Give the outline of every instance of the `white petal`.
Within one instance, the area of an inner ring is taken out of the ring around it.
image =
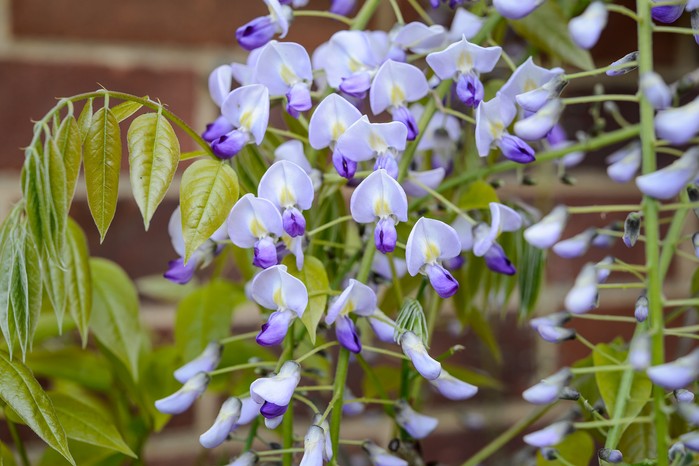
[[[427,263],[433,263],[440,259],[448,259],[457,256],[461,251],[461,244],[457,233],[452,227],[438,220],[422,217],[416,223],[411,231],[406,244],[406,260],[408,268],[408,272],[413,276],[417,274],[422,266]]]
[[[333,93],[324,98],[314,111],[310,119],[308,131],[310,145],[315,149],[321,149],[329,146],[331,142],[337,141],[344,131],[362,116],[360,111],[348,101],[338,94]]]
[[[294,391],[300,380],[300,365],[294,361],[286,361],[282,367],[278,375],[255,380],[250,387],[250,391],[252,399],[259,403],[268,402],[281,406],[288,405],[293,395]]]
[[[281,236],[283,232],[282,218],[277,208],[268,200],[256,197],[249,193],[238,200],[232,209],[227,219],[228,231],[232,242],[237,246],[243,248],[248,248],[253,247],[256,241],[261,238],[270,234]]]
[[[274,151],[275,161],[286,160],[294,163],[300,166],[307,174],[311,174],[312,168],[305,154],[303,144],[300,140],[289,140],[279,145]]]
[[[429,88],[427,81],[421,70],[413,65],[394,61],[389,59],[380,67],[373,80],[370,90],[370,103],[372,111],[375,115],[380,113],[392,106],[401,106],[408,102],[413,102],[427,95]]]
[[[372,289],[366,285],[354,279],[350,279],[348,287],[333,301],[329,307],[325,321],[329,325],[333,323],[341,315],[346,315],[351,312],[353,312],[359,315],[366,316],[373,314],[376,309],[377,303],[376,295]]]
[[[235,126],[239,128],[243,128],[250,132],[258,145],[262,142],[267,126],[269,118],[269,92],[267,88],[260,84],[253,84],[240,87],[234,90],[227,96],[222,105],[221,110],[222,114]]]
[[[221,65],[213,70],[210,74],[208,80],[209,93],[213,101],[220,107],[222,106],[223,102],[230,92],[231,90],[233,75],[231,65]]]
[[[296,205],[301,210],[306,210],[311,207],[314,197],[313,183],[307,173],[298,165],[289,161],[278,161],[271,165],[261,179],[258,188],[258,196],[267,199],[280,209],[282,209]]]
[[[254,300],[259,304],[267,309],[278,310],[288,309],[293,311],[301,318],[308,302],[308,295],[306,287],[300,280],[288,273],[286,265],[277,265],[268,268],[257,274],[253,280],[252,285],[252,295]]]
[[[470,39],[474,37],[480,30],[485,20],[464,8],[457,8],[450,28],[449,35],[450,40],[453,41],[458,40],[463,37]]]
[[[537,223],[531,226],[524,231],[524,236],[525,240],[534,246],[542,249],[546,249],[551,247],[559,240],[568,218],[567,209],[565,205],[558,205],[546,216]]]
[[[401,185],[387,173],[385,169],[379,169],[371,174],[359,184],[352,194],[350,202],[350,209],[353,219],[359,223],[371,223],[380,218],[394,215],[401,221],[407,221],[407,197]]]
[[[310,58],[304,47],[294,42],[285,42],[270,41],[262,49],[258,58],[254,74],[254,81],[268,87],[271,95],[276,96],[284,95],[293,84],[302,81],[312,82],[312,72]]]
[[[182,220],[180,207],[179,204],[173,212],[168,223],[168,231],[173,248],[180,257],[184,257],[185,253],[185,248],[182,230]]]
[[[656,114],[655,121],[655,128],[658,136],[669,141],[675,145],[686,144],[699,130],[699,96],[691,102],[681,107],[673,108],[661,111]]]
[[[422,54],[441,46],[445,41],[447,33],[446,29],[440,25],[436,25],[428,26],[420,22],[416,21],[406,24],[400,28],[393,39],[393,43],[404,49],[409,49],[415,53]]]

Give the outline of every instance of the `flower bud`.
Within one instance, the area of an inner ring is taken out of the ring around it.
[[[442,370],[438,378],[430,381],[430,384],[445,397],[451,400],[463,400],[475,396],[478,391],[478,387],[458,379],[449,374],[446,370]]]
[[[534,246],[542,249],[546,249],[551,247],[559,240],[568,218],[567,209],[565,205],[558,205],[547,215],[537,223],[527,228],[524,232],[524,237],[527,242]]]
[[[572,431],[572,424],[568,421],[561,421],[552,424],[545,428],[528,434],[523,437],[524,442],[532,446],[541,448],[554,446],[562,441],[566,435]]]
[[[398,340],[404,353],[412,362],[416,370],[427,380],[433,380],[439,377],[442,370],[440,363],[429,356],[422,340],[412,332],[406,330]]]
[[[395,408],[396,412],[396,423],[410,434],[414,439],[421,439],[426,437],[438,426],[438,419],[418,413],[411,408],[405,400],[399,400],[396,404]]]
[[[206,372],[199,372],[188,380],[177,392],[165,398],[155,401],[155,408],[162,413],[169,414],[180,414],[189,408],[193,403],[207,388],[210,378]]]
[[[694,431],[687,433],[680,436],[679,439],[686,448],[694,452],[699,452],[699,431]]]
[[[649,367],[651,362],[650,345],[650,337],[646,334],[639,334],[633,338],[630,344],[628,356],[629,364],[637,371],[645,370]]]
[[[672,94],[669,88],[658,74],[652,71],[641,74],[639,86],[641,91],[647,99],[656,110],[662,110],[671,106],[672,100]]]
[[[566,367],[560,370],[554,374],[542,380],[537,384],[529,388],[522,393],[522,397],[528,402],[541,405],[551,403],[558,399],[563,390],[570,380],[572,375],[570,369]]]
[[[614,76],[626,74],[638,68],[638,64],[636,63],[638,58],[638,52],[636,51],[628,54],[616,61],[609,65],[610,69],[606,71],[606,76]]]
[[[693,392],[690,391],[685,389],[677,389],[679,390],[674,390],[674,392],[673,393],[678,402],[683,403],[689,403],[693,402],[695,397]]]
[[[682,14],[685,8],[684,2],[679,4],[671,5],[666,5],[654,7],[651,8],[651,15],[653,19],[659,22],[666,23],[672,23],[676,21]],[[653,0],[654,3],[661,0]]]
[[[518,137],[508,134],[504,134],[497,144],[501,150],[504,157],[515,162],[525,164],[535,161],[535,152],[528,144]]]
[[[241,400],[236,397],[229,397],[223,404],[211,428],[201,435],[199,440],[202,446],[206,448],[214,448],[220,445],[227,437],[236,424],[241,415],[242,405]]]
[[[623,455],[619,450],[606,448],[601,448],[598,452],[598,458],[601,460],[616,464],[617,463],[621,463],[623,460]]]
[[[219,364],[223,347],[217,342],[210,342],[201,354],[191,361],[177,369],[174,373],[174,377],[181,383],[185,383],[196,374],[200,372],[208,372],[216,368]]]
[[[526,140],[537,140],[546,136],[556,124],[563,110],[564,106],[559,98],[549,100],[541,109],[532,115],[515,123],[514,129],[516,134]]]
[[[649,378],[656,384],[666,389],[671,390],[682,388],[695,381],[699,373],[699,347],[691,353],[672,362],[648,368],[646,372]]]
[[[623,240],[626,246],[630,248],[634,246],[638,238],[640,231],[641,219],[642,217],[640,212],[632,212],[626,217],[624,225],[624,229]]]
[[[635,318],[639,322],[644,322],[648,317],[649,312],[648,308],[649,302],[644,291],[637,299],[635,304],[634,313]]]
[[[600,1],[593,1],[581,15],[570,20],[568,24],[568,28],[570,35],[575,43],[579,46],[585,49],[591,49],[597,42],[601,34],[607,23],[608,16],[608,12],[604,3]]]
[[[473,73],[459,74],[456,86],[456,92],[458,97],[465,105],[476,108],[484,98],[484,88],[478,76]]]
[[[579,257],[586,253],[590,245],[592,240],[596,234],[596,228],[589,228],[572,237],[557,243],[552,248],[555,253],[561,257],[567,259]]]

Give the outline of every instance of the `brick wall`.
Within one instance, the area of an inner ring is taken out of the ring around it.
[[[217,111],[209,100],[206,79],[210,70],[220,64],[245,57],[234,41],[235,28],[265,11],[259,0],[198,0],[194,1],[150,0],[0,0],[0,209],[1,218],[20,193],[18,171],[24,158],[21,149],[31,139],[31,120],[40,118],[54,103],[54,98],[94,90],[100,87],[154,97],[168,104],[170,109],[200,131]],[[493,316],[499,341],[505,342],[503,366],[497,368],[470,331],[457,338],[444,333],[436,350],[459,342],[469,348],[459,360],[503,376],[504,391],[484,390],[478,400],[435,407],[442,421],[436,435],[425,443],[428,459],[450,463],[454,457],[463,458],[466,450],[475,451],[496,434],[529,411],[518,394],[532,382],[588,352],[575,341],[556,348],[541,342],[526,328],[518,326],[514,316],[503,319]],[[150,232],[145,233],[125,176],[122,180],[123,195],[108,236],[103,246],[91,221],[82,186],[70,214],[86,228],[92,254],[117,260],[133,278],[162,272],[173,255],[165,229],[170,214],[176,204],[176,183],[154,218]],[[558,201],[573,204],[624,202],[637,197],[635,187],[612,185],[601,172],[600,154],[591,156],[585,168],[574,171],[577,187],[558,185],[552,173],[536,171],[541,183],[538,187],[518,188],[514,179],[506,178],[505,190],[540,204],[554,195]],[[193,413],[152,439],[146,453],[148,465],[192,464],[202,454],[196,439],[215,417],[218,399],[205,396]],[[699,65],[699,49],[690,36],[677,37],[656,35],[657,64],[669,81]],[[612,14],[609,24],[595,53],[598,64],[607,64],[634,49],[635,25],[627,18]],[[539,307],[542,314],[560,309],[564,295],[578,271],[578,262],[562,261],[551,254],[548,273],[550,283]],[[314,48],[337,29],[334,22],[301,18],[294,23],[288,38]],[[378,441],[388,441],[391,426],[379,415],[371,421],[350,421],[343,429],[363,437],[369,428]],[[174,319],[174,308],[144,304],[142,311],[144,321],[156,330],[168,330]],[[619,314],[630,314],[637,292],[603,292],[602,303]],[[607,341],[620,330],[612,325],[601,328],[592,321],[580,321],[576,326],[590,341]],[[690,269],[685,261],[673,265],[671,283],[666,291],[669,297],[684,291]],[[611,81],[609,92],[633,92],[636,76],[632,74]],[[253,310],[237,314],[236,328],[243,332],[259,325]],[[583,108],[570,109],[568,120],[584,128],[589,122]],[[577,80],[565,91],[571,95],[585,92],[597,79]],[[376,27],[389,27],[393,17],[387,3],[374,21]],[[584,219],[605,225],[610,219],[589,215]],[[328,0],[313,0],[310,7],[327,8]],[[578,233],[582,224],[576,222],[566,234]],[[182,137],[183,150],[192,150],[192,144]],[[515,441],[506,450],[520,448]],[[478,419],[489,422],[484,429]]]

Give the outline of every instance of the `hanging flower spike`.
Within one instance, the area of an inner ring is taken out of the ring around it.
[[[515,102],[517,96],[537,89],[542,87],[547,83],[553,80],[557,80],[562,77],[564,72],[562,68],[557,68],[547,69],[534,64],[532,57],[529,57],[524,63],[517,68],[498,93],[511,102]]]
[[[568,24],[568,29],[571,37],[578,46],[584,49],[591,49],[597,42],[602,32],[606,26],[608,17],[608,11],[604,3],[600,1],[593,1],[581,15],[570,20]]]
[[[309,110],[312,105],[309,88],[313,79],[312,68],[310,58],[304,47],[297,43],[270,41],[261,51],[257,61],[254,73],[254,80],[268,88],[271,96],[286,96],[287,100],[286,111],[295,118],[302,112]]]
[[[275,158],[275,162],[285,160],[293,163],[302,168],[305,173],[309,176],[312,182],[314,192],[318,190],[322,183],[322,173],[317,169],[312,168],[304,152],[303,142],[296,140],[289,140],[279,145],[274,152]]]
[[[459,284],[447,270],[441,264],[441,260],[450,259],[459,255],[461,251],[461,245],[457,232],[450,226],[441,221],[422,217],[416,223],[411,231],[406,244],[406,259],[409,275],[414,276],[420,273],[427,275],[432,286],[440,297],[447,298],[454,295],[458,289]]]
[[[304,438],[304,453],[299,466],[323,466],[325,443],[325,432],[319,425],[311,425],[308,430]]]
[[[417,412],[412,409],[405,400],[399,400],[394,407],[396,412],[395,419],[397,424],[404,429],[415,439],[421,439],[426,437],[437,428],[438,423],[437,419]]]
[[[383,63],[375,75],[370,88],[370,104],[373,114],[378,115],[387,109],[392,115],[394,121],[399,121],[404,124],[407,129],[407,139],[413,141],[418,133],[417,123],[407,107],[408,103],[416,101],[427,95],[429,88],[427,81],[421,70],[413,65],[394,61],[389,59]]]
[[[300,166],[288,161],[281,161],[273,163],[262,177],[258,186],[258,196],[272,202],[282,213],[283,227],[285,232],[292,237],[304,235],[306,222],[301,211],[309,209],[313,203],[314,195],[313,184],[310,178]]]
[[[234,459],[228,464],[225,466],[251,466],[255,465],[258,461],[258,457],[253,451],[248,451],[241,454],[241,455]]]
[[[533,432],[523,437],[524,442],[535,447],[541,448],[554,446],[562,441],[566,435],[572,431],[572,424],[567,421],[561,421],[552,424],[545,428],[535,432]]]
[[[451,400],[463,400],[468,399],[476,395],[478,391],[478,387],[458,379],[449,374],[446,370],[442,370],[438,378],[429,381],[432,386],[443,396]]]
[[[441,47],[446,40],[447,32],[443,26],[439,25],[434,25],[428,26],[421,22],[416,21],[403,25],[395,34],[392,40],[393,44],[399,47],[403,50],[409,50],[417,54],[424,54]]]
[[[511,232],[516,231],[522,227],[522,219],[519,213],[518,213],[511,208],[502,204],[494,202],[489,203],[491,218],[491,224],[489,228],[485,223],[478,224],[473,230],[473,254],[480,257],[485,255],[495,242],[498,236],[503,232]]]
[[[598,296],[598,277],[596,267],[591,263],[587,263],[578,275],[573,286],[566,296],[564,302],[566,310],[574,314],[582,314],[588,312],[597,306]]]
[[[568,239],[556,243],[552,248],[555,253],[561,257],[567,259],[579,257],[585,254],[589,248],[592,240],[596,234],[596,228],[588,228],[582,232]]]
[[[379,123],[370,123],[366,114],[354,123],[342,134],[337,142],[336,149],[346,159],[356,163],[376,158],[375,169],[384,168],[393,178],[397,178],[398,172],[398,165],[396,159],[401,152],[405,149],[408,132],[406,126],[399,122]]]
[[[530,244],[541,249],[547,249],[551,247],[559,241],[568,219],[568,213],[565,205],[558,205],[552,209],[550,213],[543,218],[537,223],[524,230],[523,234],[526,241]]]
[[[185,383],[196,374],[200,372],[208,372],[216,368],[219,364],[223,348],[218,342],[211,342],[206,347],[202,353],[194,359],[186,364],[175,370],[174,375],[175,379],[181,383]]]
[[[636,184],[640,191],[644,194],[654,198],[666,200],[677,196],[682,189],[697,176],[697,172],[699,172],[699,147],[693,147],[688,150],[678,159],[668,166],[655,172],[640,176],[636,178]]]
[[[407,466],[410,464],[401,458],[390,454],[389,452],[370,441],[367,441],[363,443],[362,447],[367,453],[373,466]]]
[[[674,390],[682,388],[695,381],[699,375],[699,347],[690,354],[679,358],[672,362],[648,368],[646,372],[649,378],[657,385],[669,390]]]
[[[241,400],[236,397],[229,397],[223,404],[211,428],[201,435],[199,439],[201,445],[205,448],[215,448],[224,442],[240,417],[242,406]]]
[[[666,109],[657,113],[655,119],[655,128],[657,136],[667,140],[675,145],[681,145],[687,143],[699,130],[699,96],[691,102],[680,107]]]
[[[290,21],[292,17],[292,11],[290,7],[286,5],[281,5],[278,0],[264,0],[269,9],[269,15],[256,18],[236,30],[236,38],[241,47],[249,51],[261,47],[267,43],[273,38],[275,34],[279,34],[279,38],[284,38],[288,31]]]
[[[641,165],[641,145],[639,141],[634,141],[615,152],[606,158],[606,162],[610,164],[607,168],[607,175],[614,181],[620,183],[625,183],[633,179]]]
[[[502,50],[500,46],[484,48],[469,42],[464,35],[460,41],[453,43],[442,51],[431,53],[426,58],[427,62],[439,78],[443,80],[454,78],[456,85],[457,95],[464,104],[476,108],[484,98],[484,88],[478,77],[480,73],[486,73],[492,71],[500,57]]]
[[[522,397],[527,401],[533,404],[540,404],[538,405],[548,404],[556,401],[561,393],[568,384],[572,376],[570,369],[566,367],[560,370],[554,374],[542,380],[537,384],[529,388],[522,393]]]
[[[506,255],[502,247],[497,243],[493,243],[483,257],[484,257],[487,267],[494,272],[506,275],[513,275],[516,273],[516,269]]]
[[[289,274],[285,265],[277,265],[268,268],[257,274],[253,280],[251,288],[252,299],[263,307],[274,311],[270,316],[268,322],[263,325],[261,331],[255,341],[264,346],[269,346],[281,343],[286,335],[290,323],[297,317],[302,317],[308,303],[308,293],[305,285],[298,279]]]
[[[335,323],[336,333],[337,338],[341,345],[353,353],[359,353],[361,350],[361,343],[355,326],[349,314],[353,313],[359,316],[369,317],[375,312],[377,303],[376,295],[373,290],[366,285],[354,279],[350,279],[348,287],[330,304],[325,320],[326,324],[330,325]]]
[[[519,163],[528,163],[534,160],[534,150],[520,139],[507,133],[506,129],[512,122],[516,114],[516,106],[499,92],[496,97],[487,102],[481,102],[476,111],[476,144],[479,156],[483,157],[487,156],[493,144],[497,144],[505,157]]]
[[[193,403],[207,388],[210,378],[206,372],[199,372],[188,380],[178,391],[167,397],[156,401],[155,404],[156,409],[162,413],[169,414],[179,414],[187,410]]]
[[[354,220],[359,223],[372,223],[377,222],[374,232],[376,248],[384,254],[394,251],[397,239],[396,224],[400,221],[407,222],[407,197],[401,185],[383,169],[379,169],[371,174],[360,183],[352,194],[350,202],[350,211]]]
[[[514,129],[516,134],[525,140],[537,140],[546,136],[553,128],[557,124],[564,107],[562,101],[556,98],[550,100],[534,114],[515,123]]]
[[[277,264],[277,253],[274,239],[283,236],[283,225],[282,218],[276,206],[266,199],[256,197],[249,193],[238,200],[232,209],[227,220],[228,232],[232,242],[237,246],[243,248],[254,247],[254,265],[263,268],[267,268]]]
[[[253,382],[250,387],[251,398],[256,402],[262,405],[260,412],[266,419],[271,419],[283,416],[287,409],[289,403],[300,380],[301,374],[301,369],[299,364],[294,361],[286,361],[282,366],[278,374],[273,376],[258,379]]]
[[[646,98],[656,110],[663,110],[670,107],[672,102],[672,92],[660,75],[652,71],[642,73],[639,83],[639,88]]]
[[[493,0],[493,5],[497,11],[499,13],[504,17],[510,19],[520,19],[527,16],[545,2],[542,0],[525,0],[521,1],[515,0]]]
[[[399,337],[399,343],[404,353],[412,362],[415,368],[421,376],[428,380],[436,380],[442,372],[441,363],[430,357],[421,338],[420,338],[412,332],[406,331]]]
[[[240,87],[231,92],[224,101],[221,110],[224,117],[232,124],[235,129],[220,137],[212,143],[212,150],[219,158],[228,159],[235,155],[247,144],[253,142],[258,145],[263,141],[269,118],[269,93],[267,87],[260,84],[252,84],[247,86]]]
[[[666,5],[654,7],[651,8],[651,15],[654,20],[664,23],[672,23],[676,21],[682,14],[685,8],[686,1],[685,3],[684,1],[680,3],[675,5]],[[653,3],[656,3],[660,0],[652,0]]]

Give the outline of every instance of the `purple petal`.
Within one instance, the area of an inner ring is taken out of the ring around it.
[[[443,369],[438,378],[430,381],[430,384],[436,388],[443,396],[451,400],[463,400],[475,396],[478,391],[478,387],[453,377],[444,370]]]
[[[535,152],[528,144],[518,137],[508,134],[504,134],[497,144],[506,158],[515,162],[524,164],[532,162],[535,160]]]
[[[236,38],[241,47],[249,51],[261,47],[270,41],[273,37],[276,31],[276,25],[270,16],[263,16],[254,19],[236,30]]]
[[[367,72],[357,72],[348,77],[344,77],[339,87],[341,91],[353,97],[362,98],[364,97],[371,86],[371,75]]]
[[[396,423],[408,432],[414,439],[421,439],[426,437],[438,426],[438,419],[424,415],[415,411],[402,399],[396,406]]]
[[[254,254],[253,265],[265,269],[278,263],[276,246],[273,240],[270,237],[267,236],[257,241],[254,246]]]
[[[676,5],[669,5],[654,7],[651,8],[651,14],[653,19],[660,22],[665,23],[672,23],[676,21],[682,14],[684,10],[685,6],[684,4],[680,4]]]
[[[532,446],[540,448],[553,446],[561,442],[571,429],[571,424],[567,421],[562,421],[552,424],[545,428],[535,432],[533,432],[523,437],[524,442]]]
[[[223,404],[212,427],[200,436],[199,440],[201,445],[206,448],[215,448],[224,442],[240,417],[242,405],[241,400],[235,397],[230,397]]]
[[[332,157],[332,161],[335,168],[339,175],[345,178],[349,179],[353,178],[357,168],[357,162],[351,160],[343,156],[340,151],[336,148],[333,152]]]
[[[349,316],[339,316],[335,323],[336,336],[339,342],[343,347],[356,354],[360,352],[362,347],[355,324]]]
[[[287,333],[290,324],[296,316],[293,311],[287,309],[273,312],[269,317],[267,322],[262,325],[260,333],[256,336],[256,342],[263,346],[272,346],[280,344],[284,339]]]
[[[233,131],[234,127],[226,117],[220,116],[213,122],[207,125],[205,130],[202,134],[202,138],[206,141],[210,143],[230,132]]]
[[[357,0],[331,0],[331,6],[329,11],[332,13],[344,16],[346,16],[350,14],[354,8]]]
[[[222,159],[229,159],[236,155],[250,140],[250,137],[248,133],[236,129],[220,137],[212,143],[212,150],[216,156]]]
[[[484,98],[484,88],[478,77],[472,73],[467,73],[465,74],[460,74],[456,84],[456,92],[458,97],[465,105],[476,108]]]
[[[218,342],[210,342],[201,354],[191,361],[177,369],[174,373],[174,377],[181,383],[185,383],[199,372],[208,372],[216,368],[220,361],[223,348]]]
[[[415,118],[407,108],[403,106],[398,107],[394,108],[392,113],[393,121],[398,121],[402,123],[407,127],[408,131],[407,135],[407,139],[411,141],[415,139],[419,132],[418,126]]]
[[[198,256],[194,256],[184,265],[184,259],[180,258],[168,262],[168,270],[162,275],[167,279],[178,284],[186,284],[192,279],[199,264]]]
[[[403,351],[410,359],[418,372],[427,380],[433,380],[440,376],[442,369],[440,363],[434,359],[430,357],[421,339],[411,332],[407,331],[401,335],[399,342]]]
[[[512,264],[505,254],[501,246],[494,242],[490,249],[485,253],[484,257],[487,267],[494,272],[509,275],[513,275],[516,273],[516,269]]]
[[[288,101],[287,108],[287,112],[294,117],[298,117],[299,113],[310,110],[312,106],[312,101],[308,87],[305,83],[301,82],[296,84],[287,92],[286,96]]]
[[[260,413],[267,419],[271,419],[282,416],[288,409],[288,405],[281,406],[270,402],[265,402],[260,409]]]
[[[289,236],[294,237],[303,235],[305,231],[306,223],[304,216],[299,210],[293,207],[284,210],[282,217],[284,230]]]
[[[374,232],[376,248],[381,252],[385,254],[394,251],[397,240],[397,234],[394,221],[389,216],[384,218],[381,218],[377,224]]]
[[[390,176],[395,179],[398,177],[398,165],[396,159],[392,155],[388,154],[383,154],[377,158],[374,166],[374,170],[385,169]]]
[[[449,272],[441,266],[437,264],[433,265],[427,265],[425,270],[432,286],[441,298],[448,298],[454,295],[458,290],[459,284]]]
[[[162,413],[169,414],[180,414],[189,408],[193,403],[206,389],[210,379],[208,375],[201,371],[191,378],[175,393],[165,398],[155,401],[155,408]]]

